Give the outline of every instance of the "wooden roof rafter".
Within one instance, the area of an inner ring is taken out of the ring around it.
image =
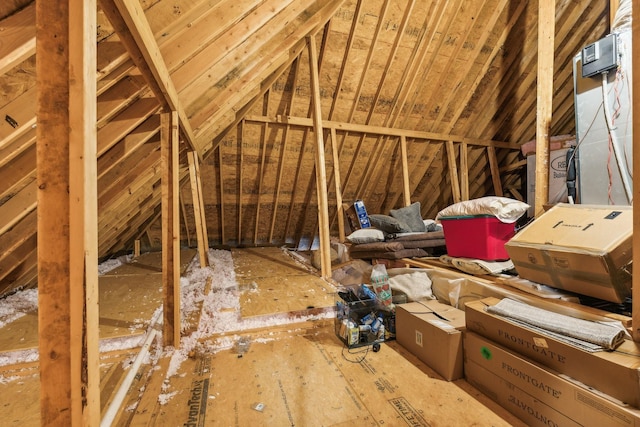
[[[190,149],[199,153],[198,146],[187,115],[180,103],[177,90],[174,85],[157,43],[146,19],[140,3],[122,0],[99,0],[100,6],[111,22],[134,62],[145,78],[150,87],[162,105],[165,105],[169,110],[178,112],[181,131]]]
[[[0,76],[7,72],[18,64],[35,54],[36,47],[35,26],[35,3],[32,3],[20,11],[2,21],[3,39],[12,41],[9,43],[0,43]]]
[[[276,223],[277,213],[281,195],[286,151],[290,141],[290,126],[285,126],[282,138],[280,154],[278,161],[278,170],[275,182],[275,187],[273,203],[273,208],[268,240],[270,244],[273,240]],[[293,84],[295,86],[297,81],[300,67],[300,58],[298,57],[293,63],[290,71]],[[291,100],[287,106],[288,113],[290,113],[296,94],[294,90],[291,95]]]
[[[229,114],[233,109],[246,111],[245,104],[237,105],[242,99],[260,97],[262,92],[267,90],[265,82],[271,79],[274,73],[279,73],[276,78],[289,67],[294,60],[306,46],[305,37],[311,34],[316,34],[329,20],[340,6],[344,0],[327,0],[321,5],[313,4],[309,10],[304,13],[306,19],[302,22],[298,23],[289,22],[287,34],[280,34],[264,49],[255,57],[234,72],[242,72],[233,76],[233,79],[225,83],[223,88],[215,97],[208,99],[206,103],[200,106],[197,118],[196,135],[204,141],[203,154],[215,146],[215,141],[219,141],[218,136],[222,135],[231,128],[229,124]],[[269,50],[277,43],[278,52]],[[234,114],[235,119],[240,120],[238,114]]]
[[[382,124],[392,130],[400,118],[404,107],[411,92],[415,87],[418,80],[418,71],[425,68],[425,61],[428,66],[427,53],[429,52],[432,40],[438,27],[438,23],[442,20],[445,8],[445,2],[440,2],[438,8],[432,13],[427,13],[423,21],[421,33],[408,61],[404,73],[406,77],[400,83],[396,89],[394,97],[397,101],[389,110]],[[420,164],[416,162],[409,177],[410,187],[416,188],[420,181],[420,178],[428,169],[430,162]],[[395,196],[385,202],[381,210],[385,212],[395,206],[402,193],[397,192]],[[397,136],[408,138],[421,139],[417,135],[403,134]],[[413,107],[417,95],[416,91],[411,107],[406,110],[410,111]],[[402,128],[408,120],[409,116],[408,114],[399,128]],[[451,135],[443,136],[442,141],[451,138]],[[425,145],[424,151],[429,149],[428,144]],[[440,140],[441,139],[437,138],[424,138]],[[413,180],[413,186],[411,177],[418,178]],[[436,136],[436,133],[430,136]]]
[[[380,99],[382,93],[383,87],[387,84],[393,62],[398,58],[396,57],[400,43],[408,25],[411,14],[415,5],[415,0],[410,0],[406,7],[398,30],[389,54],[382,74],[372,101],[372,105],[366,117],[365,123],[370,124],[376,107]],[[382,141],[387,142],[387,138],[378,134],[375,144],[376,152],[373,156],[369,156],[366,172],[362,177],[356,194],[363,195],[363,198],[368,198],[368,194],[365,191],[365,183],[370,182],[374,184],[366,186],[372,191],[376,187],[383,173],[383,168],[374,168],[370,165],[375,165],[384,152],[397,146],[397,144],[379,143]],[[401,138],[397,138],[398,144]],[[375,177],[371,178],[373,173]]]

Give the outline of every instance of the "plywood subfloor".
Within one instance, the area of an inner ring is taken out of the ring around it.
[[[100,314],[99,318],[100,338],[116,338],[144,334],[156,309],[162,305],[162,288],[161,253],[146,253],[128,263],[122,265],[99,277],[99,306]],[[37,311],[33,311],[3,326],[0,330],[0,352],[27,350],[37,348],[38,342],[38,316]],[[183,274],[196,253],[194,249],[181,250],[181,271]]]
[[[335,297],[335,288],[324,280],[315,275],[280,248],[264,247],[266,248],[237,249],[232,252],[240,296],[241,314],[244,318],[248,317],[282,313],[294,313],[312,309],[320,309],[333,306]]]
[[[162,369],[153,373],[151,377],[134,385],[135,390],[146,390],[135,411],[122,413],[117,426],[168,425],[245,426],[465,426],[524,426],[519,421],[491,402],[464,381],[447,382],[394,342],[384,343],[378,353],[360,348],[357,353],[350,353],[334,335],[331,325],[325,325],[297,334],[280,333],[268,342],[251,342],[246,353],[229,350],[210,355],[201,354],[183,363],[180,372],[170,379],[168,391],[173,395],[167,403],[161,405],[158,396],[163,384]]]
[[[408,425],[419,426],[524,425],[463,381],[447,382],[393,341],[382,344],[380,352],[375,353],[367,347],[349,352],[334,334],[333,320],[320,317],[302,322],[225,334],[208,339],[236,339],[237,345],[222,351],[196,351],[181,363],[175,374],[167,379],[167,371],[172,369],[170,353],[159,358],[156,365],[143,364],[131,387],[114,425],[120,426],[179,425],[229,426],[276,426],[293,425],[316,426],[349,426]],[[271,314],[326,310],[333,306],[333,287],[308,271],[278,248],[266,250],[233,250],[233,256],[240,293],[240,316],[267,316]],[[160,286],[153,279],[159,273],[151,271],[157,260],[139,264],[123,266],[107,275],[101,290],[120,302],[101,312],[101,319],[115,332],[132,334],[132,326],[148,315],[149,322]],[[37,362],[0,367],[0,377],[10,381],[0,381],[0,416],[8,425],[39,426],[39,387]],[[101,354],[101,400],[103,412],[139,349]]]
[[[40,413],[39,396],[40,388],[38,362],[32,362],[0,367],[0,378],[5,380],[0,382],[0,417],[2,426],[40,426]],[[101,407],[106,408],[109,400],[117,388],[125,374],[125,369],[135,357],[138,351],[137,349],[118,351],[102,354],[100,359],[101,395]]]

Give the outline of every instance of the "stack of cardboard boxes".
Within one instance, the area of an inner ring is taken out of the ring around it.
[[[571,345],[565,341],[520,325],[488,312],[486,308],[499,302],[495,297],[467,303],[465,308],[466,328],[464,343],[464,371],[468,381],[531,426],[640,425],[640,368],[640,345],[629,339],[612,351],[589,352]],[[508,242],[505,246],[521,278],[608,301],[621,302],[631,294],[631,278],[632,208],[627,206],[594,206],[558,204],[542,215]]]
[[[397,306],[397,341],[446,379],[453,380],[464,377],[471,384],[530,426],[640,426],[640,344],[628,339],[612,351],[588,351],[569,344],[564,340],[510,321],[505,318],[488,312],[486,308],[499,302],[499,298],[489,297],[466,303],[463,311],[435,301],[414,302]],[[542,215],[506,243],[505,247],[521,278],[584,295],[618,303],[629,297],[631,289],[631,274],[632,208],[627,206],[594,206],[558,204]],[[594,318],[593,312],[574,307],[571,315]],[[561,312],[560,305],[546,304],[545,308]],[[463,354],[463,366],[458,362]]]
[[[486,307],[500,302],[495,297],[466,303],[466,330],[464,342],[464,367],[466,380],[531,426],[595,426],[640,425],[640,366],[640,345],[628,339],[614,351],[589,352],[570,345],[563,341],[510,322],[501,317],[487,312]]]

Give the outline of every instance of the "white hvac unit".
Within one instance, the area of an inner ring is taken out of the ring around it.
[[[631,83],[632,79],[631,30],[626,30],[618,33],[614,33],[583,48],[574,58],[573,62],[576,132],[577,149],[575,153],[578,194],[578,202],[584,204],[617,205],[632,205],[632,120]]]

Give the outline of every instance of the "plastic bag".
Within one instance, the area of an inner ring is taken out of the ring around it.
[[[390,306],[392,303],[392,294],[390,285],[389,280],[389,276],[387,272],[384,264],[374,264],[371,275],[371,282],[375,293],[384,306]]]

